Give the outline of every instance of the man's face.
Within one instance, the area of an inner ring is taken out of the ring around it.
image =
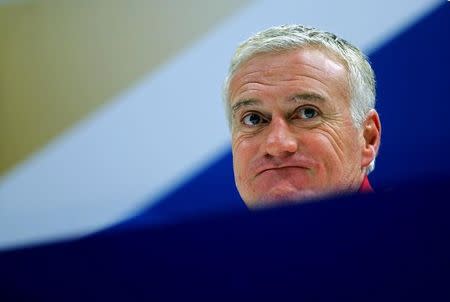
[[[241,196],[249,208],[275,204],[280,201],[308,199],[327,195],[332,193],[357,190],[365,174],[364,170],[372,160],[361,155],[365,144],[362,130],[358,129],[353,123],[350,112],[350,96],[346,68],[333,57],[317,49],[301,49],[280,54],[265,54],[257,55],[241,66],[232,78],[230,85],[230,95],[232,122],[232,146],[235,181]]]

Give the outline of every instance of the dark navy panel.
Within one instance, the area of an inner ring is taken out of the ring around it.
[[[444,4],[390,41],[369,55],[377,76],[378,101],[377,106],[382,122],[382,143],[375,170],[370,177],[375,188],[379,190],[389,189],[394,185],[413,179],[426,177],[427,173],[442,174],[450,170],[450,9],[450,4]],[[232,210],[244,208],[235,187],[232,171],[232,160],[230,151],[199,173],[173,192],[160,200],[157,204],[121,225],[167,223],[227,209]]]
[[[434,180],[427,183],[411,183],[406,187],[390,192],[364,195],[254,212],[243,212],[211,217],[176,225],[141,228],[122,229],[74,241],[0,253],[0,301],[241,301],[388,301],[450,301],[450,204],[447,199],[450,194],[450,178]]]

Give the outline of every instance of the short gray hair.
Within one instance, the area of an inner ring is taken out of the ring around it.
[[[358,48],[341,38],[332,33],[301,25],[283,25],[271,27],[263,31],[257,33],[239,45],[232,59],[227,76],[224,83],[223,92],[223,97],[228,121],[231,128],[231,118],[229,94],[230,83],[232,78],[240,66],[258,54],[273,53],[281,53],[286,51],[300,49],[308,47],[321,49],[329,51],[336,56],[344,65],[348,71],[348,75],[350,92],[350,111],[355,126],[361,128],[368,112],[375,107],[375,99],[376,95],[375,82],[375,75],[367,57]],[[374,161],[368,166],[368,174],[374,169]]]

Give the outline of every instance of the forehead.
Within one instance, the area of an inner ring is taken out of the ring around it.
[[[289,91],[292,93],[313,93],[322,95],[326,98],[333,98],[338,96],[348,100],[349,92],[347,69],[345,66],[336,56],[325,50],[312,48],[307,48],[288,51],[280,53],[273,53],[259,54],[254,56],[240,66],[236,71],[231,79],[229,89],[231,105],[235,102],[244,98],[267,92],[269,91],[283,93]]]

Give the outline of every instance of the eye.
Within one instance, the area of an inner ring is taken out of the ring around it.
[[[266,121],[265,120],[261,115],[260,115],[256,113],[249,113],[243,117],[242,122],[244,125],[251,126],[256,126]]]
[[[319,114],[318,110],[313,107],[302,107],[297,110],[298,117],[301,119],[311,119],[315,117]]]

